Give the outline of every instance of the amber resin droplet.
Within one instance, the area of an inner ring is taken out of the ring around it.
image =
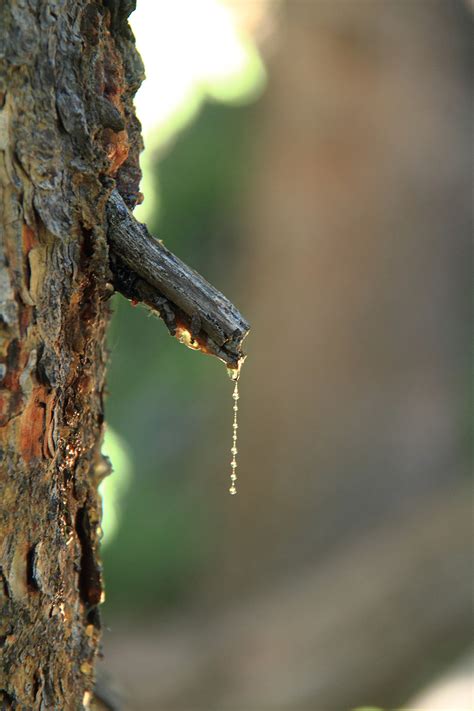
[[[231,484],[229,491],[231,495],[235,495],[237,491],[235,483],[237,479],[236,468],[237,470],[237,463],[236,459],[237,453],[237,436],[238,422],[237,422],[239,393],[238,386],[238,380],[235,380],[234,389],[232,396],[234,401],[233,410],[233,426],[232,445],[231,449],[232,459],[230,464],[231,468]]]
[[[228,369],[229,376],[234,383],[234,389],[232,394],[233,402],[232,444],[230,452],[232,456],[230,465],[231,469],[230,477],[231,483],[229,490],[230,495],[235,495],[237,492],[236,484],[237,478],[237,437],[238,423],[237,419],[238,415],[239,385],[239,381],[240,371],[243,360],[243,358],[237,369]]]

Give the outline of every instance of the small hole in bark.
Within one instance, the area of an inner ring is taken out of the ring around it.
[[[37,347],[37,354],[36,375],[38,382],[43,385],[50,386],[51,384],[47,375],[46,370],[46,365],[43,361],[43,357],[45,352],[44,343],[42,340]]]
[[[83,227],[82,231],[83,235],[83,239],[81,247],[82,256],[90,259],[93,255],[94,251],[93,234],[92,230]]]
[[[30,289],[31,281],[31,267],[30,262],[28,257],[24,260],[25,278],[25,284],[26,288],[29,292]]]
[[[100,570],[97,564],[91,543],[90,524],[87,508],[84,506],[77,511],[76,520],[76,532],[78,536],[81,547],[81,555],[79,575],[79,590],[81,599],[88,607],[100,604],[102,591]]]
[[[0,583],[2,587],[4,597],[6,598],[10,598],[11,596],[10,590],[7,579],[5,575],[1,566],[0,567]]]
[[[12,372],[18,369],[19,365],[20,352],[21,352],[20,344],[18,339],[13,339],[10,343],[8,347],[6,360],[7,370],[8,371]]]
[[[8,709],[12,709],[16,708],[15,698],[5,690],[0,688],[0,697],[1,707],[0,707],[2,711],[7,711]]]
[[[87,623],[93,625],[97,630],[101,630],[101,621],[100,610],[98,607],[94,607],[90,609],[87,615]]]
[[[33,684],[33,697],[36,701],[36,698],[42,686],[40,674],[37,670],[34,675]]]
[[[29,589],[36,592],[40,590],[39,582],[38,582],[36,570],[36,545],[34,545],[28,550],[27,557],[27,584]]]

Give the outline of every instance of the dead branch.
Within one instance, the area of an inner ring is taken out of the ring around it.
[[[249,325],[234,305],[220,292],[195,271],[186,265],[159,241],[152,237],[144,224],[139,223],[128,208],[118,191],[114,190],[109,199],[107,208],[108,226],[108,238],[111,249],[111,266],[114,276],[114,287],[127,298],[144,303],[164,320],[171,334],[189,346],[220,358],[232,369],[238,368],[239,362],[243,358],[242,343],[249,330]]]

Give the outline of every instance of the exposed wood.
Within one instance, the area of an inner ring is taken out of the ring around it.
[[[116,288],[128,298],[144,302],[161,316],[171,332],[190,346],[219,357],[231,368],[237,368],[242,358],[242,342],[250,327],[236,308],[227,298],[195,271],[188,266],[150,235],[146,227],[135,219],[118,191],[114,190],[109,199],[107,211],[109,225],[108,236],[111,246],[111,265],[114,272]]]

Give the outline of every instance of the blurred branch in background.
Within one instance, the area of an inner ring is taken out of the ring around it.
[[[460,485],[452,493],[435,495],[425,502],[425,510],[390,523],[374,536],[368,535],[319,565],[262,590],[259,594],[203,620],[188,613],[170,624],[162,621],[151,627],[137,624],[114,631],[105,650],[108,663],[120,679],[128,679],[127,694],[134,700],[133,711],[147,711],[154,708],[177,709],[267,709],[339,711],[369,702],[391,699],[384,708],[398,708],[413,688],[431,673],[435,665],[448,662],[453,652],[453,634],[462,632],[470,599],[469,545],[453,554],[461,538],[466,538],[470,506],[467,485]]]

